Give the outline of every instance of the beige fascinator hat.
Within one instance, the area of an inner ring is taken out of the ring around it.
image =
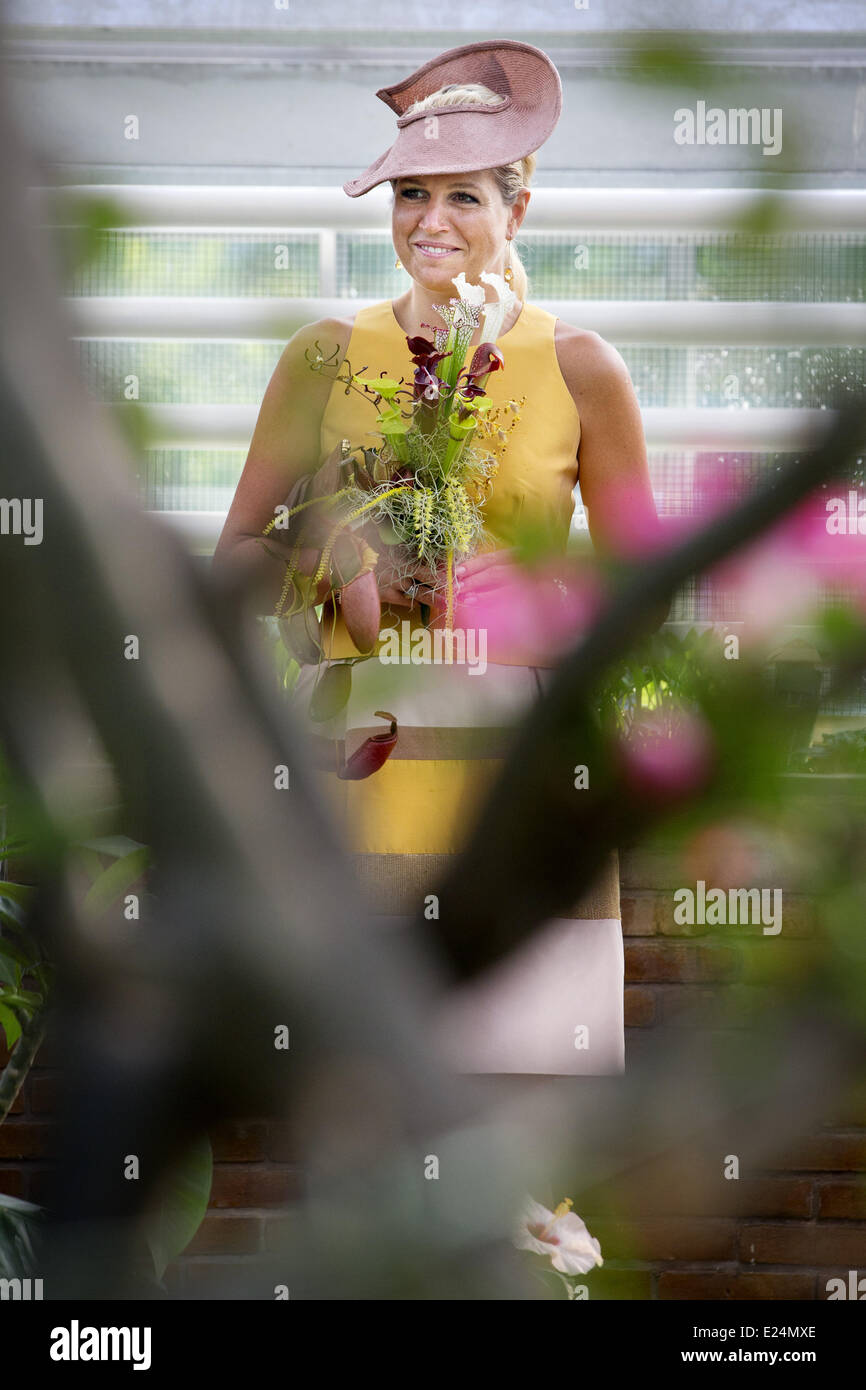
[[[535,46],[516,41],[501,40],[464,45],[444,52],[399,83],[378,90],[375,94],[397,113],[398,137],[389,149],[357,177],[342,186],[349,197],[358,197],[384,181],[405,176],[464,172],[510,164],[536,151],[551,134],[561,114],[562,96],[559,74],[548,56]],[[408,108],[446,86],[479,83],[501,96],[499,104],[433,106],[414,114],[406,114]]]

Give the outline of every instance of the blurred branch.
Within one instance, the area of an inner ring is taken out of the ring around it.
[[[65,1063],[50,1252],[52,1297],[123,1296],[132,1225],[171,1162],[202,1130],[232,1114],[280,1112],[287,1100],[315,1090],[325,1058],[362,1058],[386,1075],[398,1134],[425,1153],[431,1141],[418,1138],[462,1115],[451,1081],[432,1059],[419,1023],[434,992],[435,971],[420,950],[358,929],[361,914],[347,868],[314,788],[300,740],[235,607],[201,577],[174,537],[145,514],[131,484],[132,458],[78,379],[54,268],[43,238],[23,221],[24,191],[35,179],[4,106],[1,110],[0,279],[4,309],[0,347],[0,416],[4,424],[0,490],[7,498],[37,497],[44,508],[44,539],[38,548],[10,535],[0,545],[0,591],[8,597],[0,656],[0,742],[41,814],[42,842],[33,846],[41,882],[34,915],[58,963],[59,1028]],[[86,777],[103,750],[114,769],[129,823],[152,851],[154,865],[141,923],[131,935],[104,919],[97,937],[66,891],[62,863],[70,822],[79,830],[96,808]],[[411,1230],[417,1266],[436,1272],[436,1233],[424,1222]],[[126,1181],[123,1160],[138,1157],[141,1180]],[[275,1028],[290,1028],[290,1052],[276,1050]],[[391,1197],[379,1192],[364,1215],[371,1222]],[[290,774],[285,791],[275,781],[281,766]]]
[[[845,463],[866,440],[866,405],[843,398],[823,438],[789,467],[723,516],[661,554],[630,567],[613,592],[605,612],[560,666],[518,734],[469,840],[441,887],[439,920],[429,921],[418,915],[418,930],[444,950],[460,978],[475,975],[515,948],[539,923],[569,907],[591,884],[611,850],[628,842],[664,812],[650,799],[635,800],[612,769],[604,741],[593,715],[591,694],[608,668],[654,628],[657,615],[689,577],[698,575],[756,539]],[[575,793],[570,770],[577,762],[589,766],[592,789]]]

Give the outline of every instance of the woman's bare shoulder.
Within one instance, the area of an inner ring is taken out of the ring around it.
[[[284,347],[274,368],[264,394],[250,449],[258,456],[282,459],[288,439],[291,435],[304,459],[315,456],[318,447],[319,431],[335,375],[335,370],[320,369],[315,359],[320,355],[324,362],[339,366],[345,355],[352,328],[352,317],[323,318],[300,326]]]
[[[576,327],[557,318],[554,336],[557,356],[564,379],[576,401],[586,400],[588,394],[595,396],[600,392],[609,392],[630,383],[628,369],[619,351],[596,331]]]
[[[305,373],[309,374],[311,361],[319,354],[327,360],[332,357],[336,360],[342,359],[347,350],[354,322],[354,314],[343,317],[326,317],[301,326],[287,343],[281,355],[278,368],[285,377],[295,377]]]

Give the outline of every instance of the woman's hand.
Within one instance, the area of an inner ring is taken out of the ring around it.
[[[385,605],[408,608],[420,603],[433,607],[437,601],[431,586],[437,582],[436,572],[419,561],[411,576],[407,577],[404,573],[401,577],[389,558],[389,553],[386,548],[376,568],[377,579],[381,601]]]
[[[421,603],[428,605],[435,613],[444,612],[446,601],[446,578],[444,566],[437,571],[419,562],[411,576],[400,578],[386,551],[381,557],[376,571],[380,595],[384,604],[405,608]],[[459,603],[472,604],[483,599],[504,586],[514,583],[518,570],[512,549],[500,549],[475,556],[459,563],[455,568],[455,600]]]
[[[455,597],[459,603],[472,604],[488,596],[506,584],[513,583],[516,576],[516,566],[513,550],[502,549],[483,553],[460,562],[455,569]]]

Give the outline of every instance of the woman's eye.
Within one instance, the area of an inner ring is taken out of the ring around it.
[[[418,188],[405,188],[400,191],[402,198],[412,201],[417,201],[418,197],[422,197],[426,195],[426,190]],[[477,203],[478,199],[473,195],[465,191],[458,191],[451,195],[457,199],[465,199],[472,203]]]

